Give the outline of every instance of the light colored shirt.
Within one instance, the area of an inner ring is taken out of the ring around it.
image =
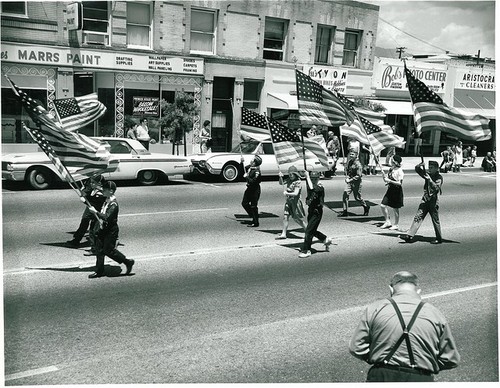
[[[148,128],[141,125],[139,125],[136,130],[137,134],[137,139],[140,140],[145,141],[149,141],[150,139]]]
[[[448,323],[443,314],[435,307],[429,303],[425,303],[409,333],[410,340],[416,367],[426,370],[436,374],[441,370],[456,368],[461,360]],[[387,298],[369,305],[364,312],[360,322],[350,341],[349,350],[352,355],[371,364],[382,363],[402,334],[402,328],[394,308]],[[397,304],[407,325],[421,300],[420,296],[414,292],[403,291],[395,293],[392,297]],[[410,366],[408,351],[404,340],[390,360],[388,364]]]

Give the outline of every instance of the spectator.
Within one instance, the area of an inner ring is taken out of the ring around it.
[[[200,132],[200,141],[201,153],[206,153],[211,151],[211,145],[210,143],[210,148],[208,143],[212,140],[211,139],[210,121],[209,120],[205,120],[203,124],[203,127]]]
[[[372,365],[367,374],[367,382],[434,382],[434,375],[443,370],[456,368],[460,362],[460,356],[448,323],[444,315],[430,303],[421,300],[419,282],[417,276],[407,271],[402,271],[395,274],[390,281],[390,298],[377,301],[371,304],[366,308],[358,325],[350,341],[349,350],[352,355]]]
[[[496,172],[496,161],[495,161],[491,152],[487,152],[486,156],[484,157],[481,165],[482,169],[486,172]]]
[[[453,149],[454,155],[453,168],[453,172],[461,172],[461,167],[463,163],[462,145],[462,141],[458,141],[454,147]]]
[[[148,119],[143,117],[140,121],[140,125],[137,126],[136,131],[137,140],[148,150],[149,150],[150,135],[149,136]]]
[[[329,131],[328,134],[327,149],[330,156],[332,157],[333,161],[332,171],[332,175],[336,176],[336,166],[338,158],[338,156],[340,148],[340,142],[338,136],[334,135],[334,131]]]
[[[137,123],[131,123],[126,135],[127,138],[137,140]]]
[[[470,156],[471,156],[470,167],[473,167],[477,157],[477,146],[475,145],[473,145],[472,148]]]
[[[414,145],[414,156],[417,156],[421,154],[421,150],[423,139],[422,141],[421,133],[419,133],[415,130],[413,131]]]
[[[441,152],[442,160],[440,167],[440,171],[444,173],[446,173],[451,170],[454,158],[453,153],[451,146],[447,146],[445,150]]]
[[[316,125],[312,125],[312,126],[307,132],[307,137],[310,138],[317,136],[318,133]]]
[[[463,148],[463,167],[469,167],[470,165],[470,160],[471,146],[468,146]]]

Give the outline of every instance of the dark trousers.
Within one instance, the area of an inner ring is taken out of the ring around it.
[[[437,240],[442,240],[441,230],[439,216],[439,205],[435,199],[420,203],[419,207],[411,225],[407,233],[410,236],[414,236],[423,222],[427,214],[430,214],[434,229]]]
[[[308,210],[307,225],[305,232],[304,242],[303,247],[303,252],[307,252],[311,248],[313,237],[317,237],[321,241],[326,241],[327,236],[317,230],[321,221],[323,214],[323,208],[321,207],[311,208],[311,206]]]
[[[244,193],[243,199],[241,204],[247,213],[252,219],[252,222],[257,225],[259,224],[258,209],[258,202],[260,197],[261,191],[260,185],[255,187],[251,186],[246,189]]]
[[[417,370],[413,370],[410,368],[399,368],[391,369],[384,367],[373,366],[368,372],[367,378],[367,382],[434,382],[434,375],[427,373],[422,373]]]
[[[80,224],[76,232],[74,233],[73,238],[75,241],[80,242],[83,237],[87,231],[92,220],[96,220],[95,216],[89,211],[87,207],[86,207],[83,213]]]
[[[129,261],[126,256],[116,249],[118,238],[118,234],[119,230],[117,225],[109,230],[100,230],[96,235],[96,253],[97,257],[96,264],[96,273],[102,275],[104,272],[104,261],[106,256],[119,263],[128,263]]]

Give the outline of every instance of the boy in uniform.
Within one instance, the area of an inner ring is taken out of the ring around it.
[[[354,150],[350,150],[348,157],[348,161],[345,170],[346,176],[345,181],[346,183],[343,194],[343,211],[337,215],[340,217],[344,217],[348,216],[348,206],[350,193],[353,193],[355,199],[360,202],[364,209],[363,216],[368,216],[370,207],[361,196],[363,168],[358,158],[358,153]]]
[[[256,155],[249,166],[244,167],[245,172],[244,177],[247,182],[247,187],[244,193],[243,199],[241,204],[247,213],[252,219],[252,223],[247,226],[252,227],[259,227],[258,204],[261,192],[260,184],[261,180],[261,172],[259,167],[262,163],[261,156]],[[241,160],[242,166],[244,162],[244,159],[242,156]]]
[[[106,255],[116,262],[126,265],[126,275],[129,275],[135,262],[134,260],[128,259],[119,251],[116,248],[118,240],[119,228],[117,223],[118,219],[119,208],[117,200],[115,196],[116,188],[116,184],[111,181],[106,181],[103,186],[103,194],[106,200],[101,210],[99,212],[92,206],[88,209],[99,218],[99,223],[96,224],[96,247],[97,253],[96,268],[96,272],[90,275],[89,278],[96,278],[104,276],[104,260]]]

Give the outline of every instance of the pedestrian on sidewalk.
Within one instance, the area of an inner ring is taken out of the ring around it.
[[[306,226],[304,241],[302,249],[299,255],[300,258],[306,258],[311,256],[311,248],[313,237],[317,237],[323,243],[327,252],[332,242],[332,240],[318,230],[323,214],[323,209],[325,193],[324,188],[319,181],[320,177],[320,172],[314,170],[310,173],[306,169],[305,173],[307,185],[307,194],[306,203],[308,207],[307,228]]]
[[[100,222],[96,224],[96,251],[97,249],[96,271],[88,276],[91,278],[96,278],[104,276],[104,261],[106,256],[117,262],[126,266],[126,275],[130,274],[135,261],[131,259],[127,259],[125,255],[116,249],[119,234],[118,219],[119,208],[117,200],[115,196],[116,188],[116,184],[112,181],[108,181],[103,184],[103,194],[106,199],[105,203],[100,211],[96,210],[92,205],[88,209],[99,218]]]
[[[426,216],[429,212],[432,221],[436,237],[437,238],[430,243],[432,244],[442,244],[442,237],[439,216],[439,196],[441,193],[441,187],[443,182],[443,178],[439,172],[438,161],[428,161],[428,172],[426,171],[424,162],[423,161],[415,167],[415,171],[425,180],[424,187],[424,193],[417,211],[410,228],[406,235],[400,235],[399,237],[407,243],[411,243],[415,242],[414,237]]]
[[[290,216],[302,227],[304,231],[306,230],[305,213],[301,198],[302,183],[300,175],[297,168],[294,166],[290,166],[288,170],[288,178],[284,179],[281,170],[279,173],[279,184],[284,186],[284,194],[286,199],[284,208],[283,227],[281,234],[275,238],[277,239],[286,239]]]
[[[430,303],[422,301],[418,277],[414,274],[406,271],[402,271],[395,274],[390,281],[390,298],[377,301],[369,305],[365,310],[357,327],[352,336],[349,347],[350,354],[372,365],[367,374],[367,382],[434,382],[434,375],[441,371],[455,368],[459,365],[461,358],[451,331],[450,326],[445,317],[439,310]]]
[[[77,248],[88,229],[89,232],[88,237],[91,247],[90,254],[95,254],[95,225],[97,221],[96,216],[90,211],[88,207],[86,207],[82,215],[80,225],[73,235],[73,239],[67,242],[67,244]],[[103,194],[102,190],[102,186],[105,181],[103,175],[98,175],[88,179],[85,183],[82,192],[83,193],[82,202],[86,203],[85,200],[98,211],[100,211],[106,199]]]
[[[383,229],[389,228],[391,230],[399,230],[399,209],[404,206],[404,199],[402,186],[404,175],[403,169],[401,167],[402,159],[400,155],[395,155],[392,159],[392,166],[386,176],[383,176],[387,186],[387,190],[382,200],[381,209],[385,219],[385,223],[380,227]],[[389,208],[393,210],[394,216],[393,223],[391,223],[389,212]]]
[[[363,206],[364,211],[363,216],[368,216],[370,207],[364,200],[361,195],[362,185],[362,166],[358,158],[358,154],[353,150],[351,150],[348,155],[348,161],[345,167],[345,175],[346,173],[345,183],[346,183],[343,194],[343,211],[337,217],[344,217],[348,216],[348,209],[349,197],[351,193],[353,194],[355,199]]]
[[[247,182],[247,187],[244,193],[243,199],[241,204],[247,213],[252,219],[252,222],[247,226],[252,227],[258,227],[259,225],[258,203],[261,193],[260,183],[262,179],[261,172],[259,167],[262,163],[262,159],[259,155],[255,155],[249,166],[244,166],[244,159],[242,155],[241,162],[245,172],[244,177]]]

